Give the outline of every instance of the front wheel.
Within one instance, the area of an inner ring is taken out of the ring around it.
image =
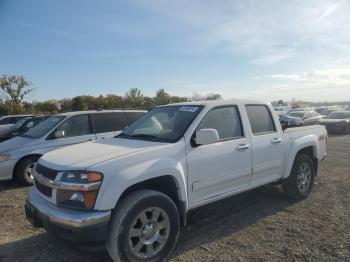
[[[32,157],[27,157],[21,160],[18,164],[15,170],[15,176],[18,181],[22,184],[27,185],[32,185],[34,180],[33,173],[33,169],[36,162],[38,161],[39,157],[31,156]]]
[[[151,190],[141,190],[132,193],[122,200],[122,201],[113,212],[112,215],[109,238],[107,242],[107,248],[108,252],[114,261],[131,261],[135,262],[146,261],[164,261],[170,256],[176,245],[180,229],[180,219],[177,207],[173,201],[166,195],[157,191]]]
[[[288,196],[295,200],[302,200],[308,197],[312,189],[315,175],[315,168],[314,163],[312,159],[309,155],[303,154],[298,154],[295,159],[292,169],[291,173],[288,179],[284,180],[282,184],[284,190]]]

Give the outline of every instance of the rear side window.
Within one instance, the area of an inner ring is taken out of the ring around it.
[[[127,122],[125,116],[123,112],[114,112],[110,113],[101,113],[91,114],[94,125],[96,134],[97,133],[102,133],[118,131],[123,129],[127,126]]]
[[[230,139],[244,136],[243,135],[242,128],[239,114],[237,108],[234,106],[224,107],[216,108],[208,112],[201,122],[197,129],[197,130],[210,128],[212,129],[216,129],[218,132],[220,140]]]
[[[16,122],[16,117],[8,117],[6,118],[5,118],[1,120],[0,121],[0,125],[13,124],[17,123]]]
[[[125,114],[127,121],[128,125],[130,125],[145,113],[143,112],[125,112]]]
[[[270,111],[267,106],[263,105],[247,105],[246,108],[253,134],[259,134],[275,132],[276,130]]]

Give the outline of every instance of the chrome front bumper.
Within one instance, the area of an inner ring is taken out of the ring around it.
[[[70,209],[66,208],[58,207],[50,203],[46,200],[41,197],[34,187],[32,187],[29,192],[27,200],[27,206],[32,206],[40,219],[53,223],[59,226],[78,228],[108,223],[111,215],[111,211],[86,211]]]

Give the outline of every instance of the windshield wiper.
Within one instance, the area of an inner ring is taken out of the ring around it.
[[[157,137],[153,135],[145,134],[135,134],[128,137],[135,138],[144,138],[150,140],[156,139]]]
[[[114,137],[117,138],[122,137],[127,138],[131,138],[131,136],[123,132],[120,133]]]

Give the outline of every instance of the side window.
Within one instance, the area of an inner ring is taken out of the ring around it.
[[[8,117],[3,119],[0,121],[1,126],[2,125],[11,124],[15,124],[16,122],[16,118],[14,117]]]
[[[65,137],[71,137],[87,135],[92,134],[91,129],[90,121],[88,115],[78,115],[70,118],[59,126],[56,131],[64,131],[65,133]]]
[[[125,112],[125,114],[127,121],[128,125],[130,125],[145,113],[143,112]]]
[[[127,125],[126,119],[123,112],[113,112],[111,113],[96,113],[91,115],[92,117],[96,133],[102,133],[118,131],[124,129]]]
[[[267,106],[263,105],[247,105],[246,108],[251,127],[253,134],[258,134],[276,132],[276,129],[270,111]]]
[[[216,129],[218,132],[220,140],[241,137],[243,136],[242,127],[240,117],[236,106],[229,106],[227,107],[222,107],[214,109],[208,112],[199,125],[197,130],[211,128]]]

